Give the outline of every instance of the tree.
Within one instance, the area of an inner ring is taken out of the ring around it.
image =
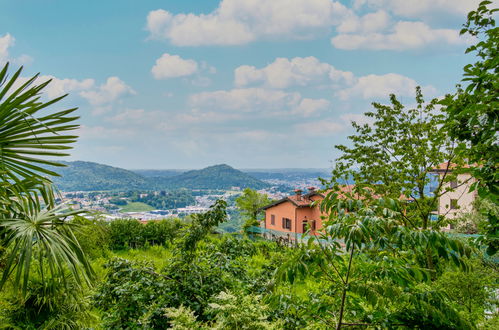
[[[440,178],[433,193],[429,193],[427,189],[430,183],[437,178],[429,173],[441,163],[446,162],[449,170],[451,161],[459,164],[459,159],[455,156],[453,144],[442,127],[445,117],[435,109],[436,99],[425,104],[421,90],[418,86],[416,92],[417,107],[408,110],[398,100],[394,94],[390,95],[390,105],[385,105],[378,103],[372,103],[376,111],[364,113],[368,118],[372,118],[372,123],[362,125],[352,122],[355,131],[354,135],[347,137],[352,143],[351,148],[341,144],[335,147],[344,153],[336,161],[329,184],[353,180],[354,184],[363,187],[369,187],[369,190],[360,190],[360,192],[367,191],[386,197],[399,198],[403,195],[413,201],[408,211],[406,224],[415,227],[419,226],[426,228],[430,225],[429,220],[432,210],[436,207],[439,196],[446,192],[443,188],[443,182],[451,180],[452,174],[448,171]]]
[[[363,194],[358,190],[363,189],[358,187],[351,193],[330,191],[321,203],[321,211],[329,215],[322,228],[318,237],[311,236],[307,244],[302,246],[279,269],[279,279],[293,282],[304,276],[313,276],[314,280],[321,282],[321,287],[328,299],[322,299],[315,309],[328,311],[321,319],[329,328],[340,329],[345,326],[360,326],[390,328],[405,326],[412,328],[424,328],[432,324],[441,328],[470,328],[468,322],[457,313],[440,293],[426,287],[435,272],[421,265],[419,261],[429,252],[438,259],[448,261],[461,268],[466,269],[463,259],[470,255],[470,250],[461,241],[449,237],[440,231],[431,229],[414,229],[404,225],[405,218],[403,206],[399,200],[387,198],[378,199],[360,198]]]
[[[246,223],[244,226],[244,228],[257,224],[259,215],[262,213],[261,208],[271,203],[271,201],[266,194],[261,194],[256,191],[249,188],[244,189],[242,196],[237,197],[235,201],[236,205],[240,210],[242,214],[246,219]]]
[[[499,157],[499,146],[497,142],[497,134],[499,127],[499,29],[495,24],[494,15],[499,9],[489,9],[490,1],[482,1],[476,10],[469,13],[467,21],[460,34],[468,34],[478,42],[467,48],[466,53],[475,53],[477,57],[477,62],[465,66],[462,82],[468,85],[464,89],[459,86],[456,93],[449,95],[441,102],[447,115],[446,123],[449,133],[460,142],[458,150],[462,157],[467,158],[470,164],[475,164],[472,174],[478,181],[475,187],[482,198],[488,199],[497,204],[499,200],[499,173],[498,169]],[[488,246],[488,254],[495,254],[499,249],[499,218],[492,214],[487,214],[489,225],[485,239]]]
[[[72,230],[73,225],[65,219],[82,212],[69,210],[63,205],[56,205],[54,191],[50,180],[43,175],[58,175],[45,166],[63,166],[63,164],[44,158],[48,156],[60,157],[68,155],[62,151],[70,149],[78,136],[68,134],[79,126],[73,123],[78,117],[72,114],[77,108],[45,113],[46,108],[61,100],[65,95],[46,102],[42,101],[40,95],[51,80],[35,85],[38,74],[24,82],[20,82],[21,68],[8,78],[8,62],[0,72],[0,227],[2,228],[1,243],[6,249],[6,262],[3,266],[3,275],[0,282],[0,288],[11,278],[15,288],[21,287],[23,295],[27,293],[28,282],[34,263],[43,281],[53,278],[66,276],[68,270],[73,276],[77,285],[89,284],[93,272]]]

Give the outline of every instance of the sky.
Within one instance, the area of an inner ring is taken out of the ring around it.
[[[371,102],[387,103],[389,94],[394,93],[408,106],[414,103],[415,86],[421,86],[427,100],[452,92],[462,77],[462,67],[474,59],[463,53],[472,40],[458,35],[468,11],[475,9],[479,1],[471,0],[354,0],[342,1],[320,0],[117,0],[95,1],[33,0],[0,0],[0,65],[10,61],[11,71],[23,65],[23,80],[40,72],[39,82],[53,78],[44,95],[47,100],[69,92],[68,96],[51,110],[78,107],[80,137],[68,160],[85,160],[131,169],[201,168],[211,165],[225,163],[237,168],[328,168],[340,154],[333,146],[348,143],[347,136],[353,134],[350,121],[369,122],[363,113],[372,110]]]

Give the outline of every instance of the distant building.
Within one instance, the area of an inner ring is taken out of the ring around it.
[[[476,179],[472,177],[471,173],[467,172],[457,174],[456,179],[452,181],[444,183],[442,187],[442,191],[450,190],[439,197],[436,214],[451,219],[456,217],[459,213],[472,211],[473,207],[473,204],[477,197],[477,191],[469,192],[471,185],[476,182]],[[448,176],[455,169],[456,165],[451,163],[449,164],[446,162],[439,165],[431,171],[439,175],[441,181],[444,176]],[[469,168],[469,166],[465,166],[465,168]]]

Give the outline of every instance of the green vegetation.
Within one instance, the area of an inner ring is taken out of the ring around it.
[[[10,78],[8,74],[9,63],[0,70],[0,221],[1,234],[0,239],[1,277],[0,286],[5,308],[12,312],[8,322],[0,322],[8,328],[12,321],[19,328],[26,328],[28,318],[35,317],[38,322],[28,326],[35,327],[46,322],[48,312],[57,317],[49,319],[53,327],[64,325],[77,327],[80,319],[90,319],[86,303],[75,298],[93,281],[94,273],[74,234],[74,226],[66,221],[67,217],[82,213],[68,210],[62,205],[55,205],[56,196],[51,183],[45,176],[58,174],[45,168],[44,165],[61,166],[61,164],[46,159],[47,156],[57,157],[68,155],[63,152],[69,149],[77,137],[69,133],[79,127],[73,122],[79,118],[73,115],[76,108],[52,112],[53,105],[66,95],[46,102],[41,101],[39,95],[51,81],[36,85],[37,74],[23,83],[19,79],[22,69],[17,70]]]
[[[59,171],[60,177],[53,177],[54,183],[61,191],[84,191],[129,190],[133,189],[137,190],[146,189],[150,189],[151,183],[145,178],[131,171],[115,167],[91,162],[76,161],[74,162],[60,162],[66,166]]]
[[[473,176],[479,180],[474,187],[481,198],[490,200],[494,204],[499,203],[499,146],[497,142],[497,133],[499,129],[499,89],[498,85],[499,63],[499,27],[496,27],[495,19],[498,8],[490,9],[486,6],[492,5],[492,1],[482,1],[476,10],[469,13],[461,33],[473,37],[476,42],[467,49],[465,53],[472,53],[476,55],[476,62],[465,66],[462,81],[467,86],[463,89],[459,85],[457,92],[446,97],[441,103],[447,116],[446,128],[450,136],[458,140],[457,153],[471,164],[476,165],[471,169]],[[488,252],[491,256],[499,251],[499,218],[497,213],[487,213],[488,222],[486,233],[482,239],[488,246]]]
[[[245,221],[243,228],[245,230],[251,226],[257,226],[262,219],[261,215],[263,214],[262,207],[263,207],[271,203],[271,201],[266,194],[261,194],[256,191],[249,188],[246,188],[240,196],[235,199],[235,203],[236,207],[240,210],[240,213]]]
[[[233,187],[239,187],[257,189],[268,187],[268,184],[256,179],[249,175],[224,164],[209,167],[199,170],[194,170],[186,172],[174,177],[166,178],[161,182],[172,188],[205,189],[220,189],[227,190]]]
[[[353,148],[340,147],[344,152],[328,184],[329,189],[320,207],[325,215],[323,228],[306,242],[290,246],[253,237],[215,233],[228,221],[227,202],[217,199],[206,213],[143,224],[136,220],[124,219],[111,222],[85,218],[79,213],[56,205],[51,182],[43,176],[56,174],[44,166],[62,166],[41,157],[60,156],[77,137],[65,133],[75,129],[73,109],[40,115],[38,111],[54,104],[58,99],[44,103],[36,96],[49,82],[34,86],[34,77],[16,90],[11,90],[21,71],[6,79],[7,65],[0,73],[0,247],[0,269],[2,273],[0,297],[0,327],[10,329],[293,329],[497,329],[499,325],[497,288],[499,284],[499,266],[483,253],[485,243],[489,254],[497,253],[496,229],[497,209],[495,173],[489,176],[497,146],[489,138],[497,133],[496,118],[489,122],[489,103],[497,99],[497,90],[480,84],[496,86],[488,80],[492,61],[497,64],[497,56],[489,58],[497,49],[497,31],[486,5],[491,2],[483,2],[476,12],[471,12],[464,33],[486,33],[488,38],[475,46],[484,63],[466,67],[471,86],[450,99],[467,107],[464,114],[448,102],[447,119],[432,112],[433,101],[425,105],[418,89],[416,108],[405,111],[394,95],[390,105],[374,105],[376,111],[367,115],[376,120],[371,127],[355,125],[358,134],[351,137]],[[472,170],[480,180],[476,188],[481,196],[468,224],[456,219],[458,233],[469,229],[486,239],[476,240],[442,232],[438,221],[435,226],[428,222],[428,208],[433,203],[421,190],[427,182],[428,169],[451,156],[456,158],[469,157],[480,165]],[[248,218],[255,219],[266,197],[246,189],[235,202]],[[471,151],[449,148],[446,139],[450,126],[457,138],[479,148],[480,156]],[[210,180],[220,180],[220,187],[229,184],[223,173],[235,173],[225,165],[208,169]],[[356,174],[356,185],[352,192],[341,191],[336,181]],[[183,176],[185,182],[203,181],[207,176],[195,171]],[[348,166],[361,165],[360,172],[351,173]],[[471,120],[471,128],[461,121],[465,115]],[[400,194],[414,197],[408,203]],[[477,101],[476,106],[466,103],[467,99]],[[467,133],[462,136],[458,130],[463,128]]]
[[[130,202],[120,208],[121,213],[122,212],[145,212],[155,210],[156,208],[150,205],[140,202]]]
[[[268,186],[267,184],[247,174],[237,170],[227,165],[217,165],[198,170],[189,171],[184,173],[178,172],[174,175],[168,175],[156,177],[146,176],[141,175],[141,171],[136,172],[91,162],[76,161],[74,162],[56,162],[57,166],[64,166],[59,171],[60,176],[53,176],[54,183],[61,191],[118,191],[141,190],[145,191],[158,190],[173,190],[181,188],[209,190],[226,190],[232,187],[238,187],[260,189]],[[53,169],[52,165],[47,167],[47,169]],[[148,171],[144,174],[151,174]],[[51,171],[51,175],[56,174]]]
[[[140,196],[143,195],[139,193],[135,193],[129,198],[135,202],[141,202],[154,207],[156,209],[164,210],[185,207],[189,205],[193,205],[195,203],[195,199],[189,191],[185,189],[179,189],[170,192],[161,191],[157,194],[149,192],[144,196]]]

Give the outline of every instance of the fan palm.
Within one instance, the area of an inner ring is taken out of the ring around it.
[[[71,226],[65,219],[80,212],[65,212],[64,206],[55,206],[55,195],[51,180],[46,175],[58,176],[49,166],[63,166],[63,164],[46,158],[48,156],[67,156],[64,151],[73,148],[69,145],[76,141],[77,136],[69,134],[79,126],[73,122],[80,117],[72,115],[77,108],[40,114],[44,110],[67,95],[43,102],[41,93],[51,80],[37,84],[38,74],[27,80],[21,77],[22,67],[8,78],[8,62],[0,72],[0,226],[2,230],[2,244],[6,249],[7,256],[0,282],[0,288],[11,278],[15,288],[21,287],[25,295],[34,259],[43,279],[47,269],[47,275],[53,277],[60,276],[64,277],[67,272],[71,273],[78,284],[88,283],[92,275],[92,271],[72,231]]]

